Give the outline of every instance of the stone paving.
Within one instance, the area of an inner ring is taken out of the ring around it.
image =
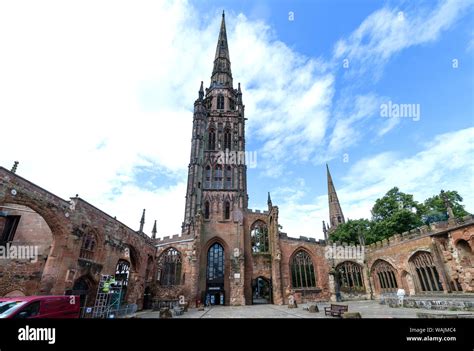
[[[324,311],[324,307],[329,305],[329,303],[317,303],[320,313],[312,313],[303,309],[306,305],[299,305],[298,308],[290,309],[286,305],[282,306],[268,304],[266,305],[240,306],[214,306],[207,308],[203,311],[192,309],[180,316],[175,316],[172,318],[286,318],[325,318],[338,319],[334,317],[325,316]],[[412,308],[392,308],[386,305],[382,305],[377,301],[365,300],[367,301],[349,301],[341,303],[349,306],[349,312],[359,312],[363,318],[417,318],[417,312],[425,312],[435,314],[454,314],[473,315],[473,312],[455,311],[438,311],[426,309]],[[136,318],[159,318],[159,312],[146,311],[137,313]]]

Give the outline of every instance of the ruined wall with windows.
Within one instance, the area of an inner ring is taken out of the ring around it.
[[[284,304],[288,303],[289,296],[292,295],[298,303],[313,301],[326,301],[330,298],[331,292],[329,286],[329,279],[330,265],[325,256],[325,245],[324,241],[316,241],[315,239],[302,237],[298,238],[291,238],[282,233],[280,235],[280,242],[282,254],[281,265],[281,280],[284,298]]]
[[[369,271],[371,288],[374,296],[379,297],[385,293],[393,293],[399,288],[403,288],[408,295],[456,293],[474,293],[474,274],[472,249],[474,233],[474,219],[471,215],[463,218],[451,219],[446,222],[435,223],[415,229],[409,232],[395,235],[389,238],[366,247],[366,264]]]
[[[196,262],[197,258],[195,244],[193,237],[185,235],[179,236],[177,235],[172,237],[165,237],[156,241],[157,246],[156,259],[156,266],[154,278],[154,297],[153,302],[155,306],[162,304],[173,304],[179,302],[180,297],[183,296],[185,300],[190,302],[195,306],[197,281]]]
[[[36,264],[24,259],[14,259],[2,258],[0,264],[0,295],[29,295],[74,294],[81,295],[81,303],[91,305],[97,292],[97,285],[101,274],[115,275],[120,262],[127,262],[122,273],[123,295],[123,303],[135,303],[142,307],[146,286],[150,283],[147,276],[153,274],[154,264],[150,264],[150,259],[154,261],[156,250],[151,239],[143,233],[137,232],[78,197],[72,198],[68,201],[64,200],[11,172],[0,166],[0,200],[2,245],[11,244],[38,246],[38,255]],[[13,231],[8,216],[20,216]]]

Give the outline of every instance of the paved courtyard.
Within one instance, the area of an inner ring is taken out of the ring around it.
[[[311,313],[304,309],[305,305],[300,305],[295,309],[291,309],[286,306],[270,305],[236,306],[214,306],[207,308],[203,311],[192,309],[180,316],[173,316],[173,318],[331,318],[333,319],[337,317],[327,317],[324,313],[324,307],[330,305],[327,303],[317,303],[320,313]],[[452,311],[438,311],[426,309],[408,308],[393,308],[380,304],[376,301],[348,301],[341,304],[349,305],[349,312],[359,312],[363,318],[417,318],[417,312],[424,312],[438,314],[461,314],[472,315],[474,312]],[[159,312],[146,311],[140,312],[135,316],[138,318],[159,318]]]

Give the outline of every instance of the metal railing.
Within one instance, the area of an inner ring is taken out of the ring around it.
[[[96,318],[93,316],[100,316],[98,318],[112,319],[117,318],[126,318],[131,316],[136,313],[138,308],[137,304],[131,304],[125,305],[119,308],[113,307],[108,308],[105,312],[97,313],[96,309],[99,307],[82,307],[80,313],[80,318],[84,318],[87,319],[92,318]]]

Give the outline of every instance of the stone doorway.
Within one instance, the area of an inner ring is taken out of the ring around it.
[[[253,280],[252,287],[252,304],[272,304],[272,293],[271,282],[269,279],[262,277],[258,277]]]

